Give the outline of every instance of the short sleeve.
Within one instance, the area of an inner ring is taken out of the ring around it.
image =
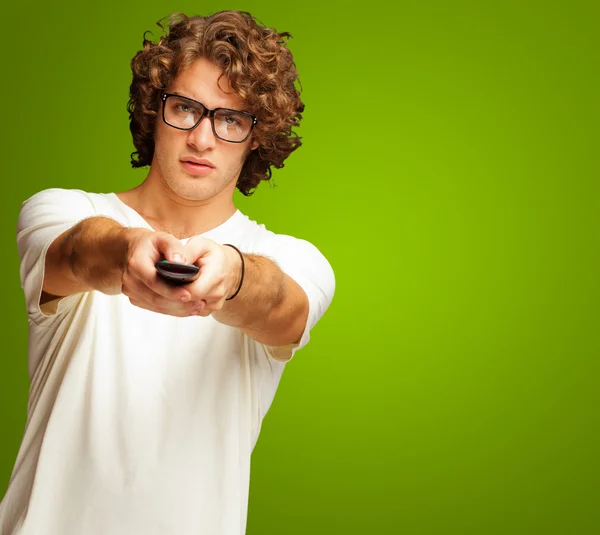
[[[274,234],[255,252],[272,260],[305,291],[309,304],[309,312],[306,326],[299,343],[286,346],[274,347],[265,346],[270,356],[280,361],[289,361],[295,353],[309,342],[311,330],[323,316],[331,303],[335,290],[335,278],[333,270],[329,262],[316,246],[304,240],[285,235]]]
[[[44,190],[32,196],[22,204],[17,225],[17,243],[20,260],[20,278],[25,297],[27,311],[30,318],[34,323],[40,323],[50,317],[65,311],[73,305],[80,296],[71,296],[41,307],[39,304],[43,285],[46,253],[49,247],[58,236],[82,220],[95,215],[92,203],[83,191],[60,189],[56,188]]]

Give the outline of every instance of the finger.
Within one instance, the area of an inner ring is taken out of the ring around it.
[[[152,277],[143,283],[154,293],[170,301],[177,302],[186,303],[194,301],[188,288],[184,286],[179,286],[166,281],[155,271]]]
[[[185,303],[191,300],[191,295],[189,291],[183,287],[177,286],[170,284],[159,276],[155,266],[150,259],[147,257],[140,261],[132,258],[126,268],[123,278],[123,284],[132,289],[133,292],[142,293],[151,292],[159,295],[171,301],[181,302]]]
[[[214,311],[214,309],[209,306],[209,304],[204,301],[201,301],[201,302],[194,312],[194,315],[199,316],[206,317],[211,315]]]
[[[150,247],[141,247],[129,258],[124,270],[123,281],[127,281],[129,286],[135,287],[133,280],[139,281],[156,293],[174,301],[184,301],[189,300],[190,296],[189,292],[184,288],[170,285],[163,279],[159,279],[155,264],[161,254],[157,246],[162,244],[164,245],[163,239],[168,241],[168,238],[159,238],[153,237]],[[158,239],[158,243],[154,241]]]
[[[136,306],[153,312],[180,317],[186,317],[195,315],[198,310],[198,303],[190,303],[182,304],[164,299],[159,296],[149,299],[147,295],[134,295],[129,297],[130,302]]]
[[[181,307],[176,304],[178,303],[169,302],[166,307],[157,308],[151,304],[142,300],[138,300],[134,298],[129,298],[131,304],[135,306],[152,312],[179,317],[186,317],[194,315],[191,311]]]
[[[225,296],[226,289],[224,283],[224,277],[221,273],[217,272],[211,266],[205,266],[204,270],[201,270],[200,275],[196,280],[189,284],[187,288],[191,296],[191,300],[199,301],[201,299],[208,301],[215,301],[220,299]]]
[[[212,312],[218,311],[222,309],[225,303],[225,296],[222,297],[217,299],[207,300],[206,301],[205,310]]]
[[[166,259],[172,262],[182,263],[186,263],[188,262],[185,248],[177,238],[167,233],[156,233],[155,240],[155,245],[157,249],[162,255]]]
[[[206,317],[210,316],[213,312],[212,310],[204,310],[197,312],[194,314],[195,316]]]
[[[190,311],[198,304],[193,302],[189,298],[189,291],[184,301],[182,298],[174,298],[168,295],[166,296],[156,292],[141,280],[134,277],[129,276],[124,278],[122,285],[122,293],[130,298],[134,298],[138,301],[143,302],[147,305],[154,308],[168,308],[175,304],[181,306]]]

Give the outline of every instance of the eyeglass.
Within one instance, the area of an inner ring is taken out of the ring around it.
[[[162,93],[161,98],[163,103],[162,116],[164,122],[171,127],[182,130],[194,130],[207,115],[210,119],[214,135],[221,140],[233,143],[242,143],[248,138],[257,121],[257,117],[247,112],[225,108],[209,109],[201,103],[189,98],[174,94]]]

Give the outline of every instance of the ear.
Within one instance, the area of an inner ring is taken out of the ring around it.
[[[250,147],[251,152],[252,151],[257,149],[259,145],[259,144],[256,140],[254,141],[253,141]]]

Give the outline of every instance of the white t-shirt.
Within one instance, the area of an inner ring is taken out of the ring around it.
[[[110,217],[127,227],[151,228],[145,220],[114,194],[96,194],[75,190],[47,189],[24,202],[19,219],[17,243],[21,260],[21,275],[29,321],[29,371],[31,380],[27,425],[7,492],[0,506],[0,535],[236,535],[245,534],[249,486],[250,459],[263,419],[272,402],[287,360],[309,341],[309,332],[326,310],[333,296],[335,284],[332,268],[316,247],[303,240],[271,232],[239,212],[204,236],[220,243],[232,243],[246,253],[260,254],[272,259],[307,292],[310,310],[306,328],[298,347],[270,348],[210,317],[177,318],[137,308],[123,295],[110,296],[96,291],[81,293],[39,306],[46,252],[53,240],[80,220],[94,216]]]

